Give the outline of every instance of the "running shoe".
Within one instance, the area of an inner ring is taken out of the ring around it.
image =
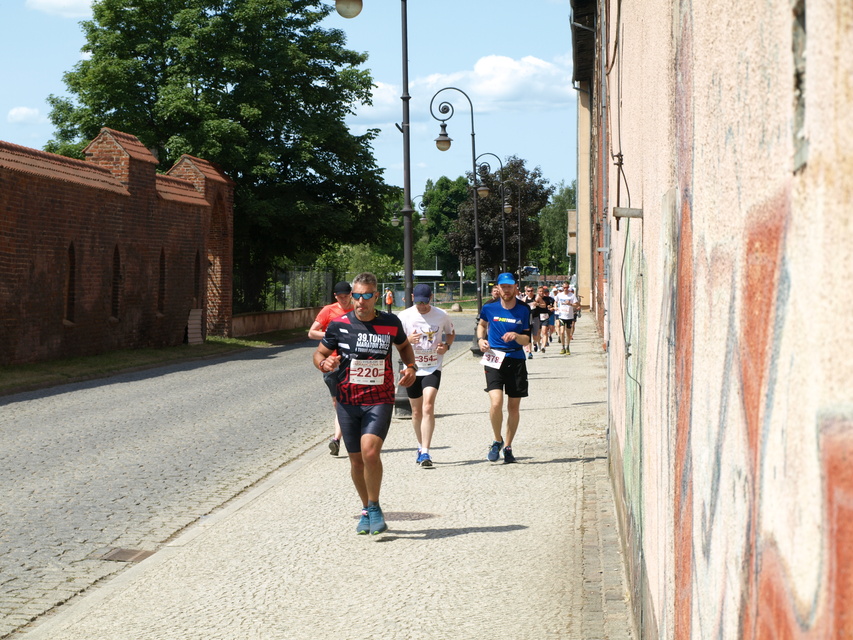
[[[534,344],[534,348],[533,346],[534,352],[538,352],[539,350],[539,346],[538,344]]]
[[[546,347],[543,346],[541,349],[542,353],[545,354],[546,352]]]
[[[503,446],[503,441],[493,441],[488,454],[487,457],[488,460],[494,462],[499,459],[500,451]]]
[[[533,353],[528,353],[528,359],[532,359],[533,357]]]
[[[570,349],[567,348],[566,351],[566,355],[570,355]]]
[[[370,531],[370,521],[367,508],[363,508],[361,512],[361,516],[356,530],[358,535],[367,535]]]
[[[421,457],[422,453],[421,448],[418,448],[417,450],[416,459],[416,463],[419,464],[421,463]]]
[[[516,459],[512,451],[511,447],[506,447],[508,448],[504,448],[504,464],[516,463]]]
[[[560,354],[562,355],[566,353],[566,350],[565,349],[561,349]]]
[[[433,463],[429,453],[421,453],[418,458],[418,464],[423,468],[433,468]]]
[[[381,507],[377,504],[372,504],[368,506],[368,515],[371,535],[376,535],[382,533],[388,529]]]
[[[338,456],[340,447],[340,441],[333,437],[329,439],[328,446],[330,450],[330,455]]]

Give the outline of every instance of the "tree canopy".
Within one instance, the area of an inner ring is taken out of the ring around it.
[[[276,259],[298,256],[308,247],[314,255],[337,242],[359,243],[369,239],[373,223],[382,219],[388,190],[371,152],[375,129],[359,136],[350,133],[344,120],[357,103],[370,103],[372,78],[360,68],[367,56],[347,49],[343,32],[318,26],[332,6],[319,0],[95,0],[92,20],[82,22],[87,41],[84,50],[90,54],[63,77],[75,101],[50,95],[51,119],[57,131],[47,150],[74,156],[104,125],[133,134],[154,151],[166,169],[184,153],[215,161],[235,182],[235,310],[253,310],[262,307],[263,290]]]
[[[548,274],[570,274],[576,272],[576,266],[566,254],[566,245],[568,234],[568,211],[576,208],[576,181],[569,186],[561,182],[550,202],[541,211],[539,215],[539,225],[542,231],[541,243],[531,254],[531,260],[538,264],[543,275]]]
[[[481,267],[496,276],[503,268],[504,246],[506,251],[507,269],[514,273],[518,268],[519,237],[521,244],[521,261],[524,262],[531,248],[538,246],[540,241],[539,212],[547,203],[554,189],[542,176],[539,166],[532,170],[525,168],[525,161],[515,156],[505,159],[503,169],[504,191],[501,191],[501,177],[498,169],[492,171],[482,164],[478,182],[489,187],[490,196],[478,200],[479,239],[481,248]],[[459,208],[459,215],[448,235],[450,250],[466,262],[474,262],[474,249],[473,203],[470,194]],[[502,192],[513,207],[512,212],[505,214]]]

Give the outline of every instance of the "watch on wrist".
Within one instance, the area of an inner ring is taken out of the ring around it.
[[[405,366],[407,367],[405,368],[410,368],[417,372],[418,368],[417,364],[409,364]]]

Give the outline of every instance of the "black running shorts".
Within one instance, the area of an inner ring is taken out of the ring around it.
[[[484,367],[487,385],[484,391],[499,390],[505,391],[507,397],[528,397],[528,379],[525,359],[505,357],[499,370],[492,367]]]
[[[423,387],[432,387],[439,390],[441,377],[441,371],[439,370],[434,372],[423,376],[416,376],[415,382],[410,387],[406,388],[407,396],[411,399],[419,398],[423,396]]]
[[[348,453],[357,453],[361,451],[360,442],[362,435],[371,434],[378,436],[383,440],[387,437],[394,408],[394,404],[366,405],[348,405],[337,401],[336,408],[338,420],[340,424],[344,442]]]

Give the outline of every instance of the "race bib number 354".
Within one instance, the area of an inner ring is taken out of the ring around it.
[[[370,385],[374,386],[383,384],[385,373],[385,360],[352,359],[349,368],[350,373],[349,380],[350,384]]]
[[[438,354],[433,351],[419,351],[415,350],[416,362],[419,368],[428,368],[437,366],[438,362]]]

